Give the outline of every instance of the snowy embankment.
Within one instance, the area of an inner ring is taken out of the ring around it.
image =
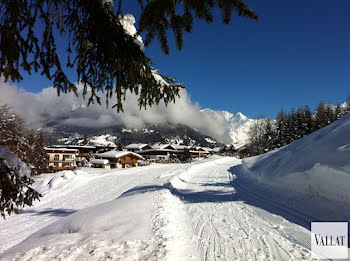
[[[282,148],[263,155],[250,158],[243,160],[242,164],[233,170],[235,173],[239,173],[237,183],[245,184],[249,183],[249,187],[253,190],[252,184],[256,185],[254,190],[271,197],[277,198],[281,201],[288,202],[288,205],[293,205],[297,208],[303,208],[306,212],[322,218],[334,219],[335,220],[350,219],[350,196],[349,192],[350,184],[350,114],[343,118],[293,143]]]
[[[155,213],[152,196],[138,195],[127,198],[116,199],[127,191],[137,186],[151,182],[166,174],[170,178],[187,168],[187,164],[175,165],[153,165],[138,168],[109,170],[86,168],[74,172],[68,171],[42,175],[34,186],[43,196],[39,202],[35,202],[33,207],[27,207],[20,211],[20,215],[11,215],[4,220],[0,219],[0,253],[8,250],[4,256],[0,256],[1,261],[10,256],[24,258],[23,253],[29,251],[26,258],[30,259],[36,257],[36,260],[45,260],[57,258],[74,257],[79,247],[92,250],[96,244],[96,260],[100,252],[103,258],[104,245],[106,244],[105,248],[111,247],[114,242],[114,246],[118,245],[120,251],[129,244],[122,241],[126,237],[132,234],[132,230],[143,229],[132,222],[128,226],[127,221],[139,216],[140,218],[134,222],[146,222],[151,214]],[[137,250],[136,244],[145,245],[139,241],[129,248]],[[121,241],[119,245],[112,240],[119,236]],[[149,234],[139,231],[146,239]],[[103,240],[98,236],[102,234],[106,236]],[[83,252],[79,257],[86,258]],[[17,246],[14,246],[25,239],[27,239]],[[113,231],[116,227],[119,232]],[[67,251],[68,250],[72,252],[71,256]],[[109,239],[112,234],[116,235]],[[146,228],[150,222],[145,224]],[[96,243],[87,243],[91,241]],[[62,252],[58,253],[60,248]]]

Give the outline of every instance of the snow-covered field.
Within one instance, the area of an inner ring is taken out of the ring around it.
[[[44,195],[40,202],[36,202],[33,207],[22,210],[19,214],[0,221],[0,260],[207,260],[310,260],[310,221],[350,220],[350,204],[348,195],[349,177],[350,115],[290,145],[262,156],[241,160],[231,157],[214,156],[188,164],[153,165],[128,169],[103,170],[84,168],[77,171],[43,175],[34,186]]]
[[[304,227],[289,221],[283,217],[266,211],[263,207],[251,204],[254,200],[250,195],[241,193],[232,185],[235,175],[230,172],[231,167],[240,164],[240,160],[233,158],[212,157],[189,164],[154,165],[124,170],[110,170],[82,169],[74,174],[63,172],[42,177],[36,187],[44,193],[44,197],[31,208],[26,208],[19,214],[0,221],[1,231],[0,238],[1,260],[75,260],[79,259],[104,260],[108,259],[121,260],[257,260],[275,259],[296,260],[309,258],[309,232]]]

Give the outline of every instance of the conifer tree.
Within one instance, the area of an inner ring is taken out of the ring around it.
[[[181,161],[183,162],[187,162],[191,161],[192,157],[192,156],[188,148],[184,148],[183,153],[181,157]]]
[[[42,132],[40,132],[37,136],[35,140],[34,148],[33,153],[35,158],[33,163],[35,171],[35,174],[40,174],[49,172],[48,171],[48,161],[46,151],[45,152],[46,143]]]
[[[297,112],[296,113],[296,139],[299,139],[305,136],[306,134],[306,130],[304,122],[304,113],[303,109],[299,108]]]
[[[122,151],[123,150],[123,146],[121,142],[118,142],[117,145],[117,151]]]
[[[10,150],[18,155],[23,161],[27,163],[29,162],[28,157],[28,153],[29,149],[28,142],[23,133],[24,129],[23,122],[21,118],[17,115],[11,111],[10,106],[6,105],[2,105],[0,108],[0,146],[7,146]]]
[[[350,96],[349,94],[348,100],[346,102],[345,107],[344,114],[346,114],[350,113]]]
[[[15,166],[8,163],[4,155],[9,155],[4,148],[0,146],[0,215],[5,219],[5,214],[18,213],[19,208],[27,205],[31,206],[33,204],[34,200],[38,199],[41,195],[29,186],[34,182],[31,178],[25,175],[21,175],[21,170],[23,170],[23,166]],[[15,155],[10,155],[10,157],[18,157]]]
[[[27,136],[28,146],[28,164],[31,169],[32,169],[32,174],[34,175],[38,173],[36,173],[35,162],[36,164],[35,148],[36,137],[33,130],[31,130]]]
[[[33,182],[30,177],[31,173],[31,169],[24,164],[29,162],[29,156],[27,153],[29,150],[28,140],[23,137],[23,127],[21,119],[15,114],[10,111],[10,107],[8,105],[0,106],[0,215],[5,218],[5,214],[18,213],[18,208],[27,205],[32,205],[33,201],[39,198],[40,194],[33,190],[30,186]],[[16,153],[25,163],[19,160],[14,153]],[[21,174],[23,169],[26,169],[26,175]],[[16,164],[10,164],[9,160],[16,159],[12,161]],[[11,148],[12,154],[10,151]]]
[[[343,113],[340,105],[339,103],[336,107],[335,112],[335,118],[336,120],[340,119],[343,115]]]
[[[326,125],[328,125],[335,121],[334,112],[332,106],[329,104],[328,103],[325,110],[325,113]]]
[[[325,126],[327,121],[326,117],[325,106],[323,101],[321,101],[318,106],[316,110],[315,117],[315,130],[317,130]]]
[[[279,113],[277,117],[276,124],[276,137],[274,142],[275,146],[276,147],[278,148],[286,145],[287,127],[287,116],[283,109],[279,112]]]
[[[83,140],[82,145],[86,146],[87,144],[88,146],[89,140],[86,134],[85,133]]]
[[[304,109],[303,118],[305,133],[306,136],[314,131],[314,122],[312,113],[308,105],[306,105]]]
[[[20,82],[23,78],[23,72],[30,74],[34,72],[39,72],[53,82],[53,86],[57,89],[58,94],[62,93],[73,92],[78,95],[74,82],[79,82],[84,86],[83,97],[89,94],[88,103],[101,103],[101,91],[105,94],[107,106],[113,95],[113,103],[118,112],[123,110],[123,102],[128,92],[132,92],[139,96],[139,108],[151,106],[162,101],[166,104],[175,101],[183,84],[177,82],[175,78],[162,76],[154,70],[151,60],[144,53],[142,44],[138,39],[139,33],[134,34],[125,30],[123,24],[122,1],[118,0],[118,9],[113,8],[113,1],[97,0],[58,1],[46,0],[16,1],[3,0],[0,3],[0,33],[1,37],[0,50],[0,78]],[[203,0],[199,1],[185,0],[137,0],[142,8],[142,13],[139,22],[139,29],[146,34],[145,41],[146,46],[155,38],[159,39],[162,49],[165,53],[169,52],[166,33],[168,29],[172,29],[175,35],[178,50],[182,48],[183,31],[191,32],[193,25],[194,17],[209,22],[213,21],[213,7],[218,7],[222,12],[223,23],[229,23],[233,12],[245,17],[257,20],[257,15],[241,0]],[[62,55],[58,50],[66,50],[66,54]],[[64,37],[65,41],[59,41],[60,37]]]

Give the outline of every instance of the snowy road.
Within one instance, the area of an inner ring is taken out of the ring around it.
[[[234,158],[212,157],[189,164],[155,165],[125,170],[91,170],[87,173],[76,176],[66,184],[61,185],[48,191],[40,202],[31,208],[26,208],[23,213],[0,221],[0,251],[5,251],[31,235],[31,239],[23,242],[4,254],[5,259],[36,260],[72,260],[79,259],[104,260],[108,259],[125,260],[302,260],[310,260],[310,235],[303,222],[309,222],[306,217],[274,202],[268,200],[250,190],[247,184],[238,183],[232,167],[242,162]],[[127,220],[132,224],[124,225]],[[58,220],[53,226],[47,226]],[[108,226],[102,223],[108,220]]]
[[[231,166],[241,163],[237,159],[229,158],[223,158],[195,166],[171,180],[174,193],[180,197],[185,204],[190,228],[189,236],[197,252],[197,257],[201,260],[302,260],[310,259],[309,245],[310,237],[309,231],[303,227],[290,222],[284,218],[271,213],[249,203],[256,198],[247,193],[243,193],[235,188],[233,181],[235,177],[229,170]],[[275,205],[270,207],[279,208]]]

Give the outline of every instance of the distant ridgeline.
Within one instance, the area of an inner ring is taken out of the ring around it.
[[[131,143],[148,143],[152,144],[160,142],[161,143],[169,143],[177,145],[196,145],[211,148],[224,145],[215,140],[214,138],[204,135],[192,128],[185,125],[177,124],[148,125],[147,127],[140,129],[129,129],[121,126],[117,126],[101,128],[81,127],[58,124],[55,122],[50,122],[43,130],[44,134],[49,145],[56,144],[69,144],[92,145],[101,145],[105,144],[107,146],[111,144],[124,146]]]

